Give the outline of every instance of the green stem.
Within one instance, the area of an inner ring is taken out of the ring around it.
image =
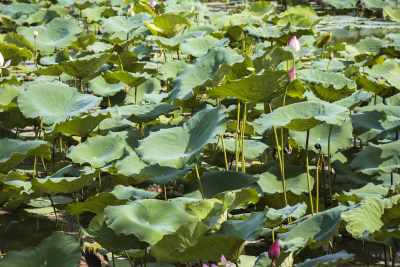
[[[242,172],[245,173],[245,164],[244,147],[244,142],[245,132],[245,128],[247,117],[246,113],[247,111],[247,102],[245,102],[244,106],[244,110],[242,126],[242,133],[241,131],[242,137],[242,147],[241,145],[242,153]]]
[[[320,151],[318,157],[316,171],[316,214],[318,214],[319,210],[319,167],[321,156],[323,156]]]
[[[236,164],[236,171],[238,171],[239,153],[238,144],[239,133],[240,121],[240,100],[238,100],[237,115],[237,126],[235,140],[235,146]]]
[[[115,267],[115,257],[113,251],[112,254],[113,267]]]
[[[226,168],[227,172],[229,170],[226,151],[224,140],[223,134],[221,137],[220,135],[221,138],[223,149],[224,156]]]
[[[329,68],[331,61],[331,59],[329,59],[326,72],[329,72]]]
[[[329,182],[329,186],[330,202],[331,208],[333,208],[332,195],[332,182],[331,165],[331,159],[330,142],[331,134],[333,125],[330,125],[330,127],[328,137],[328,172]]]
[[[396,263],[395,265],[396,261],[396,249],[392,248],[392,267],[395,267]]]
[[[200,176],[198,170],[197,163],[195,163],[195,166],[196,176],[198,180],[200,190],[202,197],[202,199],[205,199],[204,193],[202,185],[200,178]]]
[[[313,203],[312,198],[311,185],[310,181],[309,166],[308,148],[309,138],[309,131],[311,130],[307,130],[306,143],[305,151],[306,153],[306,166],[307,176],[308,186],[310,202],[311,207],[312,215],[314,215]]]
[[[124,252],[131,266],[132,267],[134,267],[134,265],[129,256],[126,250],[124,250]]]
[[[279,142],[277,133],[276,128],[274,125],[273,127],[275,138],[277,148],[277,152],[280,165],[281,176],[282,180],[282,184],[284,196],[285,205],[287,206],[288,204],[287,200],[286,187],[285,180],[284,169],[282,158],[281,150]],[[272,113],[272,108],[270,102],[269,104],[269,108],[271,113]]]
[[[48,193],[47,195],[48,197],[51,202],[51,204],[53,208],[55,214],[56,220],[56,229],[58,226],[59,219],[58,216],[55,206],[55,205],[50,195]]]

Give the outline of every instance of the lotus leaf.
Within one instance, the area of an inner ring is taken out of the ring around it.
[[[217,47],[223,47],[227,45],[228,43],[228,39],[224,38],[222,39],[218,39],[208,35],[207,36],[200,38],[201,37],[193,38],[187,38],[183,44],[181,44],[180,49],[182,53],[196,57],[201,57],[205,55],[208,51],[210,48]]]
[[[75,215],[79,215],[85,212],[100,213],[104,211],[107,206],[113,206],[126,204],[128,200],[126,199],[118,199],[115,195],[111,193],[102,192],[95,196],[90,197],[83,202],[69,204],[66,208],[65,211],[66,214]]]
[[[161,115],[165,115],[169,113],[172,109],[171,105],[167,103],[160,103],[158,104],[133,105],[118,107],[119,114],[131,121],[138,123],[143,123],[141,122],[147,123],[155,120]]]
[[[297,131],[305,131],[314,127],[323,122],[334,125],[340,125],[351,119],[347,113],[348,111],[346,108],[326,102],[320,101],[321,102],[309,101],[307,102],[299,102],[275,109],[272,113],[262,115],[260,118],[254,121],[254,127],[257,132],[261,134],[264,134],[274,126],[277,127],[283,127]]]
[[[216,86],[223,80],[224,76],[229,70],[231,64],[242,59],[243,58],[230,48],[213,48],[209,50],[207,54],[200,58],[192,65],[183,70],[172,82],[173,89],[170,93],[170,99],[171,101],[177,98],[183,100],[187,100],[193,96],[192,89],[203,86]]]
[[[322,256],[317,258],[312,259],[308,259],[304,262],[298,265],[300,267],[305,267],[332,266],[340,266],[347,263],[352,260],[354,259],[354,254],[349,254],[345,251],[343,250],[339,252],[334,254]]]
[[[216,194],[230,190],[239,190],[243,188],[252,188],[258,191],[261,190],[257,184],[258,178],[247,174],[230,171],[214,171],[210,170],[201,175],[201,181],[205,198],[213,198]],[[201,198],[201,195],[199,185],[197,181],[192,181],[185,184],[185,197]]]
[[[150,14],[144,13],[140,13],[138,14],[134,14],[136,15],[131,17],[123,16],[113,16],[109,18],[105,19],[103,19],[101,24],[102,30],[103,28],[105,32],[113,33],[111,32],[122,32],[129,33],[143,24],[143,22],[149,22],[152,20],[152,16]]]
[[[267,213],[266,216],[266,222],[265,226],[269,228],[272,228],[278,226],[288,219],[289,218],[298,219],[304,215],[305,215],[307,209],[307,205],[303,202],[292,206],[289,205],[281,209],[277,210],[273,208],[269,208]]]
[[[229,220],[222,222],[220,230],[216,233],[226,237],[233,236],[237,236],[247,241],[252,241],[256,240],[259,236],[265,225],[266,219],[266,213],[262,212],[253,212],[248,216],[246,220]]]
[[[224,133],[226,128],[225,117],[226,116],[225,109],[221,106],[214,108],[208,106],[194,116],[181,127],[176,127],[168,129],[163,129],[156,132],[152,132],[148,137],[143,140],[139,141],[139,147],[136,151],[142,160],[151,164],[160,164],[161,166],[182,167],[193,162],[198,152],[212,140],[215,135]]]
[[[104,166],[108,163],[112,161],[121,157],[124,151],[124,147],[120,138],[111,136],[95,136],[78,145],[71,148],[67,156],[72,159],[76,163],[81,163],[79,164],[87,163],[91,164],[95,168],[99,168]]]
[[[186,39],[193,38],[199,38],[205,35],[205,32],[201,31],[197,31],[199,32],[193,32],[183,33],[173,37],[169,38],[158,36],[151,35],[146,37],[146,40],[153,42],[157,42],[156,43],[164,48],[172,50],[179,50],[179,49],[181,45]]]
[[[368,174],[373,174],[377,172],[389,173],[392,172],[400,167],[400,157],[399,159],[400,151],[400,140],[395,142],[379,145],[370,144],[360,152],[356,154],[350,166],[356,170]],[[374,155],[374,157],[370,157],[369,155]]]
[[[272,14],[273,13],[275,9],[275,5],[273,3],[269,2],[259,1],[261,2],[256,2],[252,3],[249,7],[242,12],[242,14],[246,15],[262,17],[264,18],[268,15]]]
[[[77,89],[70,87],[67,85],[60,82],[42,82],[34,84],[28,86],[26,91],[19,94],[17,101],[22,114],[27,118],[43,118],[43,123],[49,125],[54,123],[63,121],[74,116],[78,116],[84,112],[86,112],[100,104],[101,98],[90,95],[83,95],[78,93]]]
[[[75,35],[82,31],[79,23],[75,18],[69,17],[71,18],[56,18],[52,20],[49,24],[40,26],[31,27],[23,29],[20,33],[34,46],[35,42],[34,37],[34,31],[37,31],[39,33],[36,39],[38,49],[44,52],[52,52],[55,50],[67,47],[73,43],[78,37]]]
[[[90,114],[85,116],[79,117],[74,118],[60,123],[56,123],[52,132],[53,134],[57,133],[61,133],[69,135],[82,136],[80,137],[86,136],[92,132],[99,124],[103,120],[112,116],[108,113],[106,114],[98,113],[96,114]]]
[[[348,192],[343,192],[340,194],[335,194],[334,198],[338,199],[338,201],[342,203],[347,201],[351,201],[356,203],[361,202],[364,198],[368,197],[377,198],[381,198],[385,197],[388,193],[389,189],[384,187],[384,186],[375,185],[372,183],[368,183],[368,184],[361,188],[357,189],[353,189]]]
[[[134,235],[141,241],[153,244],[161,240],[164,235],[173,233],[182,225],[188,222],[198,220],[198,218],[188,213],[175,203],[158,200],[148,199],[146,200],[139,200],[129,203],[126,205],[108,207],[104,210],[104,214],[108,227],[115,231],[116,234]]]
[[[79,266],[81,255],[80,246],[73,237],[60,232],[54,232],[51,236],[43,240],[36,248],[32,247],[27,248],[19,252],[13,251],[8,252],[3,261],[0,262],[0,266],[14,267],[25,266],[40,267],[38,266],[61,267]]]
[[[111,84],[107,83],[105,79],[101,76],[99,76],[94,79],[90,81],[89,81],[88,85],[89,87],[89,91],[95,93],[93,94],[99,95],[105,97],[113,96],[117,94],[119,92],[125,89],[126,85],[124,83],[120,82],[115,84]]]
[[[152,23],[144,22],[142,23],[147,26],[152,33],[153,35],[160,36],[164,36],[168,38],[174,37],[175,36],[186,27],[191,25],[190,21],[186,18],[179,15],[170,13],[171,14],[164,14],[160,16],[156,16],[154,17],[154,21]]]
[[[0,140],[0,171],[3,172],[9,171],[20,163],[26,158],[30,156],[39,156],[47,159],[51,158],[50,144],[44,141],[34,140],[25,141],[5,138]]]
[[[94,54],[96,55],[91,55],[87,56],[71,61],[64,61],[55,66],[60,70],[71,76],[79,78],[89,78],[95,75],[95,74],[107,61],[111,56],[111,54],[104,54],[98,55]]]
[[[145,73],[140,73],[142,74],[136,73],[132,73],[124,71],[118,71],[114,72],[106,71],[104,74],[104,78],[107,82],[111,83],[115,83],[115,81],[124,83],[125,84],[131,87],[136,87],[143,83],[152,77],[149,74]]]

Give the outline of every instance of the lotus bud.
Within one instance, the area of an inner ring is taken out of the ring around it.
[[[323,150],[322,149],[322,148],[321,144],[317,143],[313,146],[319,151]]]
[[[330,54],[330,59],[331,61],[334,57],[334,53],[333,50]]]
[[[269,257],[272,261],[273,266],[275,266],[275,260],[279,258],[280,252],[280,248],[278,242],[278,240],[276,240],[270,247],[268,250],[268,255]]]
[[[300,50],[300,44],[297,38],[295,37],[297,36],[293,36],[290,40],[288,44],[288,46],[293,48],[296,52]]]
[[[294,81],[296,78],[296,73],[295,66],[293,66],[289,71],[289,79],[290,81]]]
[[[132,4],[130,11],[130,15],[133,16],[134,16],[135,13],[133,9],[133,5]]]
[[[36,31],[33,32],[34,36],[35,37],[36,37],[40,34]]]
[[[158,4],[154,1],[153,1],[149,4],[150,8],[152,8],[154,10],[156,5]]]

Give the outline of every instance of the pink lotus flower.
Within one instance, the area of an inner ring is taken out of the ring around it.
[[[0,73],[1,73],[3,68],[7,68],[10,64],[11,63],[11,59],[9,60],[4,64],[4,58],[2,54],[0,52]]]
[[[280,252],[279,244],[277,239],[270,247],[268,250],[268,255],[269,257],[272,261],[273,266],[275,266],[275,260],[279,258]]]
[[[318,5],[322,4],[322,0],[317,0],[315,1]]]
[[[293,66],[289,71],[288,76],[289,74],[289,79],[290,81],[294,81],[296,78],[296,73],[295,66]]]
[[[152,8],[154,10],[156,5],[158,4],[154,1],[153,1],[149,4],[150,8]]]
[[[221,255],[221,262],[227,264],[224,266],[233,267],[234,267],[233,263],[230,262],[226,260],[225,256],[223,255]]]
[[[297,36],[293,36],[290,40],[288,44],[288,46],[293,48],[296,52],[300,50],[300,44],[297,38],[295,37]]]

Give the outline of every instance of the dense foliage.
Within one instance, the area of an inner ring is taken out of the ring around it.
[[[234,266],[311,266],[366,265],[379,260],[394,267],[400,239],[400,64],[400,33],[353,38],[348,36],[357,24],[361,28],[400,29],[400,13],[395,0],[375,1],[277,1],[206,3],[177,0],[161,2],[110,0],[55,0],[51,1],[14,1],[1,5],[0,80],[0,267],[43,266],[158,266],[163,264],[181,266]],[[355,16],[323,15],[335,11]]]

